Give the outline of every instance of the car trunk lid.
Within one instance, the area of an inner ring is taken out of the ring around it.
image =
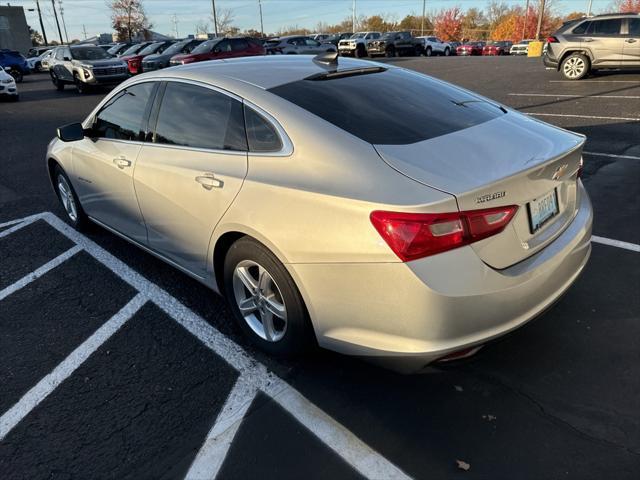
[[[516,204],[518,211],[508,227],[499,234],[472,244],[474,249],[484,262],[496,269],[506,268],[537,252],[557,237],[573,218],[577,209],[577,192],[576,177],[580,162],[584,137],[563,130],[516,113],[511,112],[503,116],[481,124],[438,137],[408,145],[376,145],[379,156],[394,169],[419,182],[455,196],[460,210],[464,211]],[[555,198],[559,211],[537,228],[532,228],[531,216],[535,214],[541,203],[554,202]]]

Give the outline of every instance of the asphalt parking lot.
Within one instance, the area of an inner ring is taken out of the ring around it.
[[[538,59],[499,57],[445,58],[400,58],[389,61],[450,81],[546,121],[587,135],[584,181],[595,208],[594,242],[591,260],[574,286],[549,312],[463,362],[431,368],[421,375],[403,376],[327,351],[294,361],[274,360],[252,349],[234,325],[224,301],[198,283],[99,227],[81,235],[68,227],[47,179],[43,154],[57,126],[83,119],[105,92],[80,96],[72,88],[57,93],[46,75],[32,75],[19,85],[21,102],[0,105],[0,479],[71,478],[411,478],[636,478],[640,463],[640,73],[605,72],[580,82],[565,82],[557,73],[544,70]]]

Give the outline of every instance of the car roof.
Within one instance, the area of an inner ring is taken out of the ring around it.
[[[267,55],[263,56],[257,56],[200,62],[142,74],[146,77],[162,77],[187,78],[192,80],[215,84],[221,81],[225,84],[231,80],[240,81],[264,89],[268,89],[285,84],[301,80],[318,73],[326,72],[328,67],[315,63],[312,55]],[[338,71],[348,69],[381,66],[389,69],[390,65],[350,58],[339,57]],[[335,69],[332,65],[331,70]]]

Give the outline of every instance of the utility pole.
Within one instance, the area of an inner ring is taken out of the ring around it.
[[[66,25],[64,17],[64,11],[62,3],[62,0],[58,0],[59,4],[60,11],[60,15],[62,20],[65,37],[67,44],[69,43],[68,35],[67,32]]]
[[[83,23],[83,30],[84,38],[86,41],[87,37],[86,27]]]
[[[529,0],[526,0],[525,18],[524,21],[522,35],[521,40],[525,39],[526,32],[526,28],[528,20],[529,4]]]
[[[212,0],[213,17],[214,27],[214,33],[217,38],[218,35],[218,31],[217,16],[216,11],[215,0]]]
[[[544,12],[546,0],[540,0],[540,6],[539,10],[537,27],[536,31],[536,35],[535,40],[539,40],[541,31]]]
[[[352,28],[354,34],[356,31],[356,0],[353,0],[352,7]]]
[[[426,10],[426,0],[423,0],[422,16],[421,23],[421,35],[424,36],[425,17]]]
[[[591,16],[592,6],[592,0],[589,0],[588,4],[587,15],[588,17]]]
[[[48,42],[42,18],[41,10],[40,9],[39,0],[36,0],[37,12],[38,12],[39,20],[44,40],[46,46],[47,44],[48,46]]]
[[[258,0],[259,9],[260,19],[261,36],[264,37],[263,19],[263,15],[262,10],[261,0]]]
[[[61,45],[65,43],[64,42],[58,19],[57,12],[55,6],[55,0],[51,0],[54,15],[59,35]]]
[[[172,21],[174,26],[174,32],[176,40],[179,36],[178,27],[178,22],[177,15],[174,13],[172,17]]]

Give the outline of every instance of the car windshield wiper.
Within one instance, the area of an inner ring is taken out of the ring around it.
[[[317,73],[309,76],[305,78],[305,80],[318,81],[335,79],[348,77],[382,72],[387,71],[387,68],[378,66],[374,67],[370,67],[356,68],[337,71],[330,71]]]
[[[484,103],[492,106],[499,109],[504,113],[508,113],[506,109],[503,106],[482,100],[469,100],[463,101],[449,100],[453,103],[458,106],[466,107],[468,103]]]

